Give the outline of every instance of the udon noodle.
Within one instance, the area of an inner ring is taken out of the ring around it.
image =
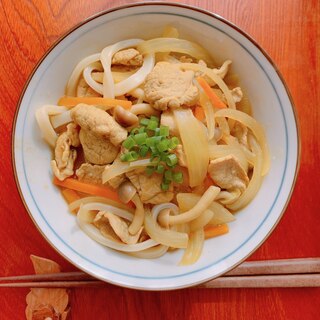
[[[178,30],[168,25],[160,37],[148,40],[138,39],[128,39],[109,45],[98,52],[83,58],[74,68],[67,83],[65,95],[54,105],[45,105],[37,110],[36,118],[43,136],[55,153],[51,164],[54,184],[58,186],[69,205],[69,210],[76,215],[76,221],[84,233],[101,245],[138,258],[153,259],[175,249],[184,249],[184,254],[180,266],[194,263],[199,259],[206,239],[227,233],[229,224],[235,220],[235,213],[249,204],[259,191],[263,178],[268,172],[270,164],[268,147],[264,131],[261,125],[251,114],[250,102],[236,75],[231,72],[232,61],[227,60],[220,64],[199,44],[180,38]]]

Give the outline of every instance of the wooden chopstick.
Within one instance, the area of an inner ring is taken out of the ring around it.
[[[297,258],[295,259],[288,259],[270,260],[252,261],[248,261],[243,263],[237,267],[225,274],[224,276],[249,275],[286,274],[314,273],[320,273],[320,258]]]
[[[219,278],[210,281],[200,286],[206,288],[234,288],[245,287],[249,288],[268,287],[313,287],[320,286],[320,258],[302,258],[298,259],[291,259],[252,261],[245,262],[223,276]],[[83,272],[67,272],[63,273],[15,276],[5,277],[0,277],[0,287],[56,287],[98,287],[107,285],[105,282],[96,280],[95,278]]]
[[[194,288],[271,288],[314,287],[320,287],[320,273],[316,274],[309,274],[287,275],[247,276],[236,276],[220,277],[200,285]],[[111,285],[102,281],[92,280],[94,281],[62,281],[40,282],[28,282],[6,283],[0,284],[0,287],[21,288],[27,287],[28,288],[72,288],[95,287],[107,287]]]

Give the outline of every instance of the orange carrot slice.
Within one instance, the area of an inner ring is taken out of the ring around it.
[[[204,228],[205,238],[206,239],[214,237],[225,234],[229,232],[229,228],[227,224],[223,224],[221,225],[211,226],[209,225]]]
[[[60,106],[72,107],[77,105],[78,104],[82,103],[90,105],[97,105],[105,107],[105,110],[109,109],[116,106],[121,106],[126,109],[130,109],[132,105],[131,101],[116,99],[107,98],[95,97],[72,97],[64,96],[59,99],[58,104]]]
[[[211,101],[214,107],[219,108],[227,108],[226,104],[222,101],[212,89],[205,79],[201,77],[197,77],[197,80],[199,84],[202,88],[207,96]]]
[[[205,114],[203,108],[200,106],[196,106],[194,109],[194,115],[198,120],[202,122],[205,118]]]
[[[91,184],[72,178],[68,178],[62,181],[58,180],[55,176],[52,182],[56,185],[65,188],[70,189],[87,194],[104,197],[115,201],[119,203],[122,203],[119,198],[117,192],[112,190],[109,188],[102,185]]]

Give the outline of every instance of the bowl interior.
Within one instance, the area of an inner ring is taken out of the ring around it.
[[[114,10],[87,21],[65,37],[49,52],[38,66],[30,80],[22,97],[15,124],[14,147],[14,163],[18,185],[26,206],[36,225],[49,242],[64,256],[78,267],[99,278],[113,283],[129,287],[147,289],[169,289],[185,287],[199,283],[222,274],[244,259],[258,247],[272,230],[281,216],[290,196],[297,171],[299,148],[297,128],[293,108],[285,87],[275,69],[260,49],[237,29],[220,18],[197,10],[176,5],[150,5],[136,5]],[[49,164],[53,153],[42,139],[35,118],[35,110],[45,104],[55,104],[64,93],[64,88],[69,76],[77,62],[86,56],[100,51],[107,45],[129,38],[151,38],[160,36],[163,28],[167,23],[177,27],[182,38],[191,39],[205,47],[219,63],[230,58],[233,62],[232,71],[239,75],[242,85],[249,95],[253,108],[253,115],[265,128],[271,154],[271,170],[265,178],[258,194],[251,204],[236,214],[236,221],[230,223],[230,231],[227,235],[207,240],[201,258],[196,264],[186,267],[177,266],[182,254],[182,249],[169,253],[156,260],[144,260],[133,258],[103,247],[91,240],[79,229],[74,216],[68,213],[66,204],[58,191],[52,184],[52,176]]]

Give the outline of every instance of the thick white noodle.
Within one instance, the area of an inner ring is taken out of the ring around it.
[[[98,209],[93,209],[88,204],[80,207],[77,214],[77,221],[81,229],[91,238],[97,242],[103,245],[116,250],[124,252],[135,252],[144,250],[152,247],[158,245],[156,241],[149,239],[143,242],[129,245],[114,241],[103,236],[98,229],[91,224],[87,222],[86,215],[87,217],[88,208],[91,208],[90,210],[100,210]],[[95,203],[93,208],[99,208],[98,203]],[[113,214],[118,211],[112,211]]]
[[[148,116],[155,115],[159,115],[159,111],[153,108],[150,104],[144,103],[141,103],[133,105],[132,106],[130,110],[133,114],[138,115],[142,114]]]
[[[100,70],[99,69],[95,63],[86,67],[83,72],[83,76],[86,82],[93,90],[102,95],[103,93],[103,85],[94,80],[92,76],[92,71],[96,70]]]
[[[111,213],[116,215],[129,221],[132,221],[133,219],[133,214],[130,212],[126,210],[110,205],[98,202],[90,202],[92,203],[88,203],[81,205],[81,208],[84,210],[90,211],[91,210],[106,211],[111,212]]]
[[[100,60],[100,53],[98,53],[88,56],[79,62],[74,69],[71,75],[67,84],[66,93],[67,96],[75,96],[76,94],[76,90],[79,79],[84,69],[91,64]]]
[[[113,79],[111,70],[112,58],[114,54],[120,50],[121,50],[132,47],[135,47],[140,43],[144,41],[140,39],[130,39],[128,40],[124,40],[116,43],[112,45],[108,46],[102,50],[100,59],[103,67],[104,68],[103,85],[103,97],[110,98],[114,98],[115,96],[115,87]]]
[[[143,83],[147,76],[152,70],[154,66],[155,62],[154,54],[149,54],[145,55],[143,64],[141,67],[137,72],[130,76],[126,79],[114,85],[114,94],[115,96],[119,96],[127,93],[131,91],[139,86]]]
[[[54,148],[58,137],[57,133],[54,130],[50,121],[50,116],[60,114],[68,110],[67,108],[62,106],[48,105],[44,105],[36,111],[36,114],[35,114],[37,122],[39,126],[44,139],[52,148]]]
[[[69,123],[73,121],[71,118],[70,111],[70,110],[63,112],[57,115],[51,116],[51,123],[53,127],[55,129],[61,126]]]

